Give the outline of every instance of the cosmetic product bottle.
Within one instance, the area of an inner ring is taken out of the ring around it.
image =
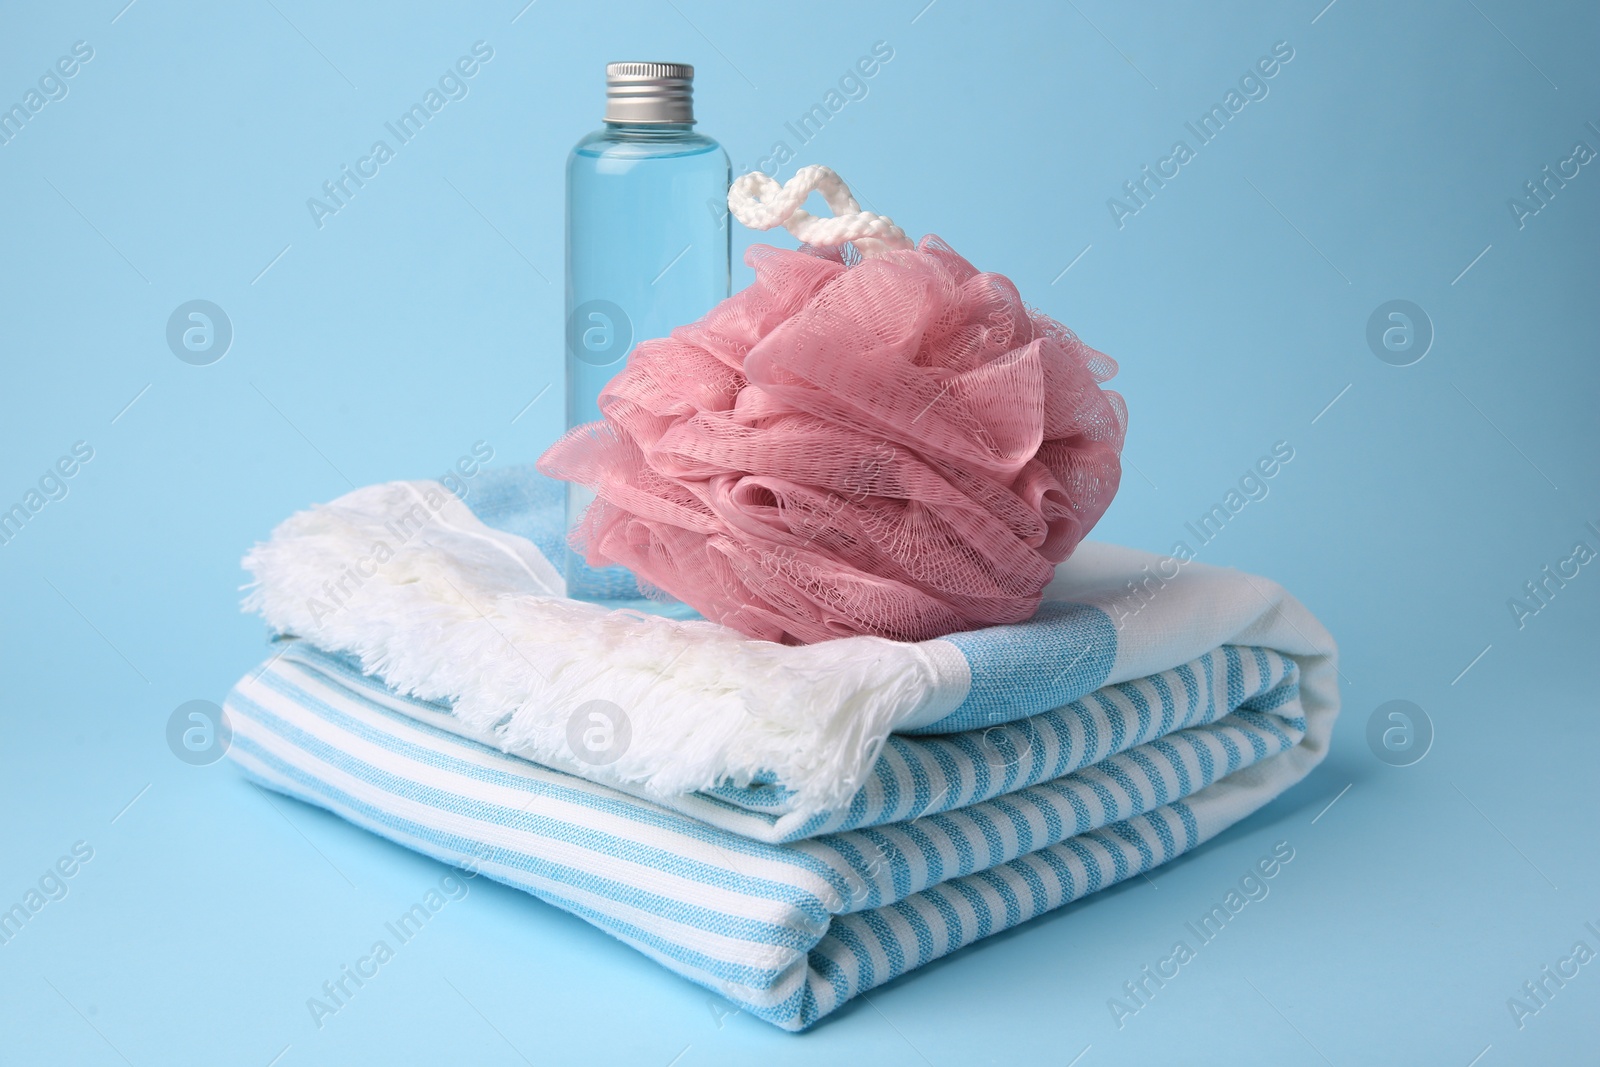
[[[566,180],[566,426],[570,428],[602,418],[597,401],[602,388],[624,368],[628,354],[640,341],[667,336],[673,328],[696,321],[730,293],[730,229],[726,200],[731,178],[729,157],[717,141],[695,129],[692,101],[693,67],[679,63],[623,62],[607,64],[604,125],[578,142],[568,158]],[[569,597],[602,602],[639,596],[631,575],[621,567],[591,568],[568,546],[563,563]],[[566,522],[569,531],[594,497],[590,489],[567,483]]]

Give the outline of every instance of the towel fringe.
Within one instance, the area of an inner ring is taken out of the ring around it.
[[[464,725],[493,734],[503,750],[604,782],[632,785],[659,797],[771,778],[791,792],[794,810],[808,814],[845,805],[865,782],[888,733],[935,697],[935,671],[913,646],[862,635],[799,648],[754,641],[714,622],[675,620],[565,599],[553,568],[526,542],[488,528],[445,488],[432,482],[396,482],[364,488],[289,517],[243,559],[253,579],[243,608],[260,613],[275,630],[357,658],[364,670],[411,697],[450,704]],[[573,746],[593,724],[608,732],[600,757]]]

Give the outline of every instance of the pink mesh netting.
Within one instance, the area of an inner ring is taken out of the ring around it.
[[[1007,277],[979,271],[931,234],[916,247],[851,262],[834,249],[751,247],[746,258],[757,280],[694,323],[639,345],[599,398],[604,421],[573,428],[539,459],[541,472],[588,486],[598,495],[569,537],[591,566],[619,564],[631,569],[647,592],[658,590],[751,637],[799,645],[858,633],[912,641],[1031,617],[1053,572],[1104,513],[1118,486],[1127,412],[1119,394],[1099,388],[1117,366],[1056,321],[1027,307]]]

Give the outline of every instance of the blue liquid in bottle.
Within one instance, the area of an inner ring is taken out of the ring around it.
[[[628,354],[640,341],[667,336],[675,327],[693,322],[730,294],[730,236],[726,200],[731,174],[729,157],[714,139],[694,131],[691,101],[692,68],[682,64],[622,63],[607,66],[608,104],[604,127],[582,139],[572,150],[567,165],[566,294],[566,423],[568,428],[600,420],[599,392],[625,365]],[[568,546],[563,564],[569,597],[608,602],[634,601],[640,595],[631,573],[619,566],[592,568]],[[594,497],[588,487],[567,483],[566,521],[569,531]]]

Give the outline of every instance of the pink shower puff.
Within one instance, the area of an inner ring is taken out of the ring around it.
[[[795,645],[862,633],[907,641],[1030,618],[1055,570],[1101,517],[1117,489],[1127,413],[1120,394],[1100,388],[1117,366],[1049,317],[1028,309],[1007,277],[979,271],[931,234],[916,245],[849,262],[836,249],[752,247],[746,255],[757,281],[669,337],[642,342],[599,398],[604,421],[573,428],[539,459],[541,472],[588,486],[598,495],[570,536],[591,566],[623,564],[647,590],[660,591],[749,636]]]

